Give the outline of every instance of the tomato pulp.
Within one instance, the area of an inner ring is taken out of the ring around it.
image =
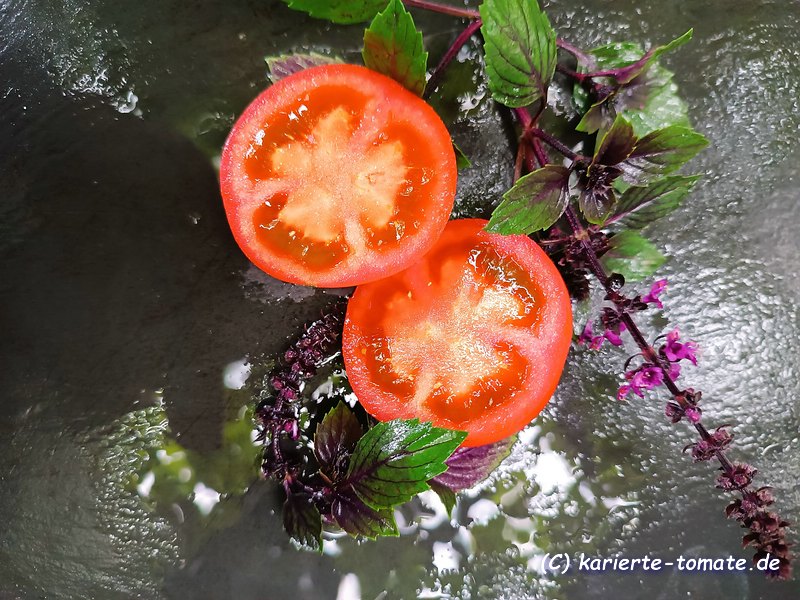
[[[343,354],[348,377],[361,405],[379,420],[416,417],[443,427],[468,431],[465,446],[476,446],[498,441],[522,429],[542,410],[557,386],[571,343],[572,329],[571,306],[567,289],[555,266],[537,244],[525,236],[503,236],[486,232],[484,220],[468,219],[451,221],[432,250],[412,266],[394,276],[358,287],[349,303],[343,334]]]
[[[221,189],[226,213],[235,239],[249,259],[268,274],[287,282],[324,287],[346,287],[378,279],[402,270],[428,251],[444,229],[453,205],[456,181],[456,161],[448,130],[429,105],[388,77],[355,65],[336,64],[309,68],[279,81],[258,96],[236,122],[223,149],[220,168]]]

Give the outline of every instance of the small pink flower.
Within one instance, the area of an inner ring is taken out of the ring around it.
[[[663,372],[660,367],[649,363],[645,363],[631,374],[630,380],[632,386],[649,390],[659,385],[663,382],[664,376]],[[627,372],[625,377],[628,378]]]
[[[701,410],[695,407],[688,407],[684,410],[684,414],[688,421],[692,423],[696,423],[700,421],[701,417]]]
[[[665,289],[667,285],[667,279],[661,279],[653,283],[649,292],[641,298],[642,302],[652,304],[660,308],[663,308],[663,304],[659,298],[661,294]]]
[[[641,366],[624,374],[629,383],[621,387],[618,393],[618,398],[627,396],[631,392],[640,397],[644,397],[644,391],[649,390],[663,383],[664,378],[664,374],[660,367],[651,363],[643,363]]]
[[[674,329],[667,334],[667,342],[661,349],[664,355],[669,361],[674,363],[684,359],[688,360],[696,366],[697,362],[696,354],[697,346],[695,342],[689,341],[685,343],[678,342],[680,336],[678,330]]]
[[[622,346],[622,341],[619,335],[613,331],[608,328],[604,333],[604,338],[608,340],[612,345],[617,346]]]
[[[582,343],[588,345],[591,349],[596,350],[600,349],[604,340],[604,336],[594,336],[591,322],[587,322],[587,323],[578,339],[578,343]]]
[[[680,375],[681,371],[681,367],[679,363],[670,363],[669,368],[669,375],[672,380],[676,380]]]

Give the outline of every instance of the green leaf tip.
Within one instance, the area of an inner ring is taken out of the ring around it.
[[[569,198],[568,193],[569,169],[555,165],[546,166],[521,177],[509,191],[504,194],[502,202],[493,212],[486,228],[488,232],[506,235],[521,234],[525,235],[548,228],[556,222],[565,209]]]
[[[557,54],[556,35],[546,16],[539,7],[537,0],[486,0],[479,8],[482,24],[481,30],[484,38],[486,72],[490,91],[494,99],[509,107],[524,107],[540,99],[546,100],[548,87],[555,70]]]
[[[382,9],[386,6],[386,0],[282,0],[292,9],[306,13],[315,18],[326,20],[340,24],[349,24],[365,22],[371,19]]]
[[[365,65],[369,68],[392,78],[414,93],[421,96],[425,89],[428,52],[424,50],[422,34],[416,28],[412,16],[405,8],[401,0],[390,0],[385,9],[376,15],[364,34],[364,46],[362,54]]]
[[[459,170],[469,168],[473,165],[470,160],[460,147],[453,141],[453,147],[456,158],[457,169]]]

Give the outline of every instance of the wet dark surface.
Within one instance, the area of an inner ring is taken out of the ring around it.
[[[656,395],[621,406],[613,400],[626,352],[573,350],[558,394],[490,484],[461,499],[452,523],[429,494],[402,510],[403,537],[368,544],[332,537],[321,556],[295,551],[282,533],[277,492],[257,478],[247,408],[274,356],[301,327],[334,300],[331,294],[272,281],[249,265],[230,237],[217,190],[214,160],[233,118],[266,83],[263,56],[294,50],[316,50],[357,60],[362,26],[340,27],[314,21],[271,1],[138,2],[0,0],[0,362],[0,598],[355,598],[417,598],[789,598],[800,594],[798,583],[767,584],[758,573],[701,575],[675,572],[542,577],[538,564],[547,552],[704,557],[750,556],[739,549],[741,530],[721,514],[728,498],[713,487],[714,470],[680,453],[691,438],[686,428],[669,426]],[[653,337],[672,324],[701,345],[700,368],[684,370],[686,384],[704,390],[709,424],[734,423],[736,457],[759,467],[759,482],[773,484],[783,516],[800,521],[798,254],[800,222],[796,139],[800,121],[800,5],[774,2],[576,2],[565,0],[546,5],[558,32],[582,47],[629,38],[651,46],[695,28],[694,41],[665,61],[675,72],[693,122],[712,144],[691,166],[707,175],[685,206],[647,232],[672,259],[661,269],[670,282],[664,317],[644,318],[645,330]],[[511,179],[508,121],[492,106],[473,66],[462,61],[433,101],[474,165],[460,175],[457,215],[484,216]],[[437,58],[462,25],[451,18],[419,17],[431,55]]]

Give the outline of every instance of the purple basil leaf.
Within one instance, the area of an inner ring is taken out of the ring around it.
[[[606,220],[612,213],[617,201],[613,186],[614,181],[619,177],[622,172],[618,167],[592,163],[579,180],[578,187],[581,191],[579,199],[579,206],[585,218],[592,224],[603,225]]]
[[[699,175],[689,176],[672,175],[655,181],[647,186],[632,186],[625,190],[620,199],[614,216],[607,222],[611,223],[623,219],[623,225],[631,228],[640,229],[647,225],[651,222],[668,214],[677,208],[683,199],[691,190],[700,177]]]
[[[575,128],[579,131],[587,133],[593,133],[607,125],[610,126],[615,118],[614,105],[615,93],[612,93],[601,100],[593,104],[583,116],[581,120]]]
[[[619,84],[627,84],[643,73],[651,63],[664,53],[683,45],[691,39],[694,31],[691,28],[689,31],[665,45],[652,48],[645,53],[641,58],[629,65],[615,69],[615,78]]]
[[[284,528],[290,536],[301,544],[316,550],[321,550],[321,540],[322,526],[321,515],[311,499],[310,495],[305,493],[289,493],[283,507],[283,518]]]
[[[606,220],[612,213],[616,203],[616,197],[611,186],[601,186],[587,189],[583,191],[579,199],[579,205],[584,216],[591,224],[603,225]]]
[[[355,493],[352,489],[348,487],[337,491],[331,507],[331,514],[338,525],[345,531],[354,536],[360,535],[373,539],[382,536],[395,536],[399,534],[394,518],[393,510],[389,508],[376,510],[366,505]]]
[[[620,165],[624,170],[623,176],[630,184],[645,183],[676,170],[693,157],[708,144],[708,139],[688,126],[672,125],[665,128],[654,131],[639,139],[629,157]]]
[[[447,471],[433,478],[432,482],[446,487],[454,491],[458,491],[470,488],[486,478],[510,453],[511,449],[517,438],[516,435],[491,444],[474,447],[465,447],[457,449],[446,462]]]
[[[308,53],[306,54],[291,54],[265,58],[269,71],[269,79],[274,83],[288,76],[311,67],[343,62],[337,58],[314,53]]]
[[[322,471],[333,481],[337,481],[346,471],[348,457],[352,452],[364,432],[356,416],[344,402],[340,402],[337,406],[328,412],[317,428],[314,439],[314,451]]]
[[[430,488],[427,481],[446,470],[445,461],[466,437],[466,433],[435,427],[426,422],[422,423],[418,419],[404,420],[399,419],[377,424],[359,440],[351,458],[343,488],[351,487],[366,504],[378,510],[392,507],[407,501],[416,494]]]
[[[625,160],[631,153],[634,149],[637,140],[634,134],[632,125],[621,115],[617,115],[611,127],[602,137],[593,157],[592,164],[615,165]]]

